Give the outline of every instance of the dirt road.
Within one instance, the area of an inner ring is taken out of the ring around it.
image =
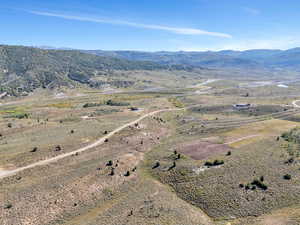
[[[248,139],[259,136],[261,136],[257,134],[255,135],[251,135],[236,139],[229,142],[223,143],[227,145],[228,145],[238,142]]]
[[[162,112],[184,110],[184,108],[175,108],[171,109],[164,109],[151,112],[144,115],[133,121],[123,125],[117,128],[108,134],[99,139],[95,142],[86,146],[71,152],[59,155],[55,157],[40,161],[37,162],[26,166],[11,170],[1,170],[1,167],[0,170],[0,179],[7,177],[12,176],[24,170],[39,166],[46,165],[72,155],[83,152],[95,147],[102,145],[105,141],[107,139],[111,137],[115,134],[121,131],[130,126],[132,126],[136,123],[137,123],[146,118]]]
[[[296,100],[292,102],[292,105],[297,108],[300,108],[300,105],[297,104],[297,102],[300,102],[300,100]]]
[[[102,145],[105,141],[107,139],[111,137],[115,134],[123,130],[128,127],[133,125],[148,117],[162,112],[173,111],[178,111],[183,110],[194,107],[196,106],[190,106],[186,108],[182,108],[164,109],[155,111],[148,113],[133,121],[123,125],[117,128],[108,134],[99,139],[95,142],[79,149],[71,152],[59,155],[55,157],[44,160],[22,167],[12,170],[4,170],[0,168],[0,179],[14,175],[24,170],[32,168],[38,166],[46,165],[72,155],[83,152],[92,148]],[[300,100],[296,100],[292,102],[292,105],[297,108],[300,108],[300,105],[297,104]],[[249,136],[234,141],[226,143],[227,144],[231,144],[237,141],[240,141],[247,138],[253,137],[254,136]]]

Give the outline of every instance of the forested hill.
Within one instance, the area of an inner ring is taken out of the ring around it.
[[[14,94],[18,94],[18,92],[31,91],[39,87],[50,88],[58,86],[73,86],[79,83],[88,85],[91,78],[98,75],[104,75],[109,76],[113,70],[122,70],[126,71],[131,70],[158,70],[181,69],[187,69],[183,66],[172,66],[162,65],[154,62],[134,61],[129,61],[129,60],[83,53],[75,50],[48,50],[29,47],[0,45],[0,92],[7,91]]]

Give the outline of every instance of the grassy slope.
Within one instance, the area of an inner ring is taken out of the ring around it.
[[[180,197],[193,204],[198,206],[212,217],[218,220],[228,219],[258,215],[269,212],[275,209],[296,204],[300,194],[297,187],[300,183],[300,176],[297,165],[288,165],[284,162],[290,157],[284,146],[284,141],[276,141],[276,136],[298,124],[291,122],[280,120],[273,120],[249,125],[244,128],[240,128],[234,129],[229,132],[225,131],[224,135],[229,135],[231,139],[239,138],[243,129],[247,131],[247,135],[253,132],[262,136],[262,138],[253,138],[250,143],[240,143],[240,145],[235,145],[231,157],[224,154],[212,156],[206,160],[222,159],[226,162],[223,167],[208,169],[198,175],[193,172],[193,169],[203,166],[205,161],[195,161],[185,156],[176,161],[176,168],[169,170],[175,158],[173,151],[177,149],[178,144],[198,138],[196,134],[194,137],[180,135],[176,133],[157,148],[148,154],[146,165],[152,175],[162,182],[170,185]],[[240,183],[247,184],[260,177],[264,175],[265,181],[268,186],[268,190],[264,191],[257,189],[247,191],[239,187]],[[284,180],[282,176],[287,173],[292,174],[293,179],[289,181]],[[150,169],[158,159],[160,162],[160,167],[156,169]]]

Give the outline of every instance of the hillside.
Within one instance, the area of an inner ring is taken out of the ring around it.
[[[97,50],[83,51],[85,52],[103,56],[110,56],[132,60],[144,60],[156,62],[164,64],[182,64],[215,68],[247,69],[251,68],[252,69],[283,69],[295,71],[300,71],[300,48],[294,48],[286,51],[280,50],[270,50],[264,49],[241,51],[234,51],[230,50],[222,51],[186,52],[182,51],[178,52],[149,52],[127,51],[105,51]]]
[[[248,59],[244,59],[236,57],[230,55],[220,54],[213,52],[152,52],[154,53],[148,52],[126,51],[110,51],[92,50],[90,51],[83,51],[85,52],[95,54],[101,56],[110,56],[124,59],[133,60],[142,60],[151,61],[163,64],[182,64],[195,66],[200,67],[213,67],[218,68],[222,67],[233,68],[241,67],[245,68],[256,67],[262,66],[257,62]]]
[[[134,51],[68,50],[46,49],[29,47],[0,45],[0,92],[8,92],[9,94],[17,96],[23,94],[27,94],[37,88],[52,88],[64,86],[69,87],[85,86],[94,88],[113,87],[133,87],[134,84],[140,82],[140,87],[157,87],[165,84],[159,77],[163,76],[172,82],[177,82],[175,77],[190,78],[195,75],[199,77],[203,75],[207,77],[232,77],[237,75],[241,77],[276,77],[282,79],[288,76],[297,76],[300,69],[300,49],[296,48],[285,51],[277,50],[222,51],[216,52],[141,52]],[[154,71],[162,73],[155,73],[158,79],[156,83],[152,83]],[[135,71],[144,71],[137,74],[133,74]],[[147,73],[151,70],[151,74]]]
[[[90,54],[86,54],[79,51],[61,50],[44,50],[36,48],[16,46],[0,46],[0,91],[6,91],[14,95],[24,92],[29,92],[39,87],[50,88],[61,86],[65,86],[72,87],[77,85],[84,84],[91,86],[95,86],[91,78],[98,76],[112,76],[112,71],[123,71],[144,70],[148,71],[157,70],[187,69],[187,67],[181,66],[168,66],[162,65],[152,62],[138,62],[103,56],[98,56]],[[120,86],[123,82],[117,82]]]

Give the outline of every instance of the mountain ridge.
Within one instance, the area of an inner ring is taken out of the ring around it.
[[[86,53],[94,54],[102,56],[108,56],[138,61],[141,60],[151,61],[163,64],[184,64],[194,66],[198,66],[218,68],[264,68],[273,69],[279,66],[283,69],[295,70],[300,71],[300,48],[293,48],[288,50],[270,49],[257,49],[241,51],[230,50],[212,51],[178,51],[174,52],[166,51],[151,52],[141,51],[114,51],[92,50],[80,50]]]

